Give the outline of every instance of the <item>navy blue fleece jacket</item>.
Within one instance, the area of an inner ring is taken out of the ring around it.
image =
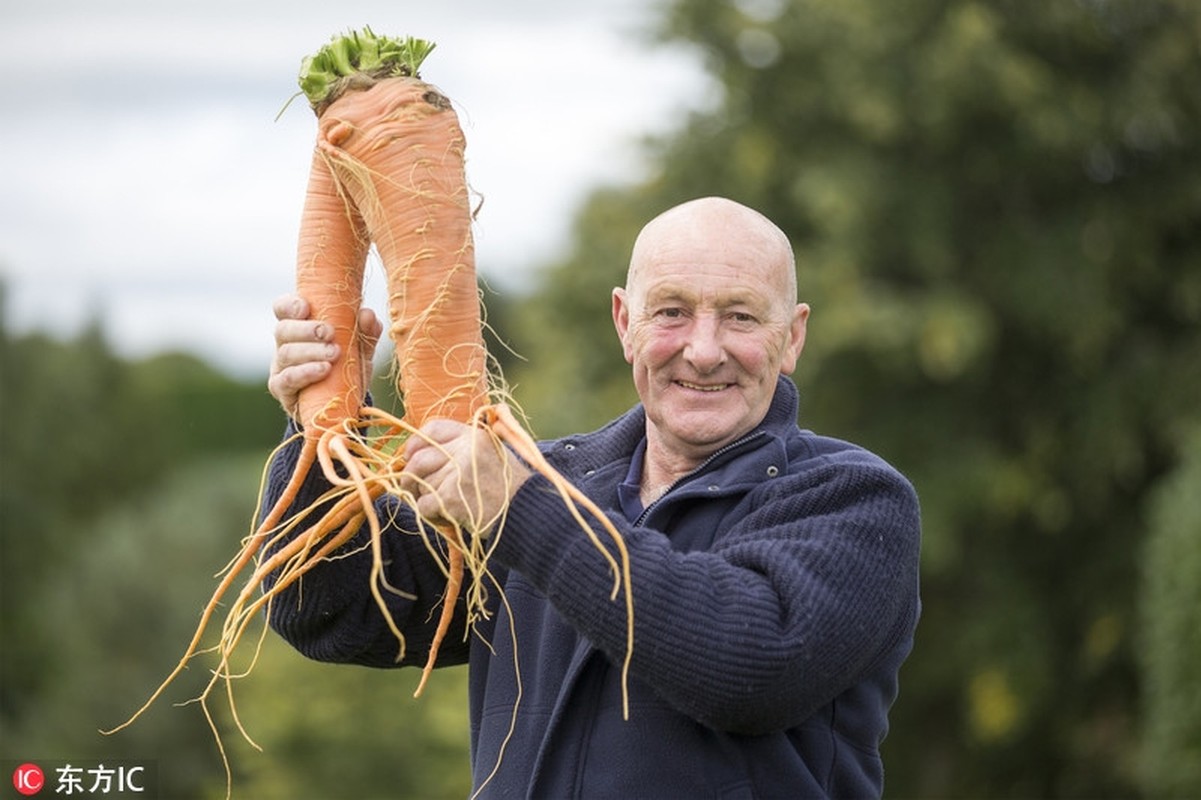
[[[755,431],[718,453],[633,520],[623,511],[618,489],[644,436],[645,418],[640,406],[595,432],[543,444],[548,460],[608,513],[631,552],[635,637],[629,684],[629,720],[622,719],[621,665],[626,649],[626,605],[612,599],[613,573],[544,478],[534,477],[517,492],[495,544],[491,567],[508,605],[493,587],[490,617],[464,638],[462,613],[440,656],[439,665],[469,662],[472,767],[482,797],[562,798],[879,797],[884,783],[879,747],[888,729],[888,712],[898,692],[898,670],[911,649],[918,616],[919,510],[911,484],[885,462],[859,447],[797,428],[797,388],[781,377],[769,414]],[[368,589],[369,551],[325,563],[305,577],[303,595],[272,605],[272,626],[304,654],[319,660],[394,667],[397,645]],[[403,508],[380,515],[396,522],[383,539],[390,584],[418,595],[416,602],[391,597],[393,615],[407,635],[406,665],[424,664],[444,580]],[[291,446],[274,463],[267,500],[278,494],[297,454]],[[314,473],[299,502],[306,505],[329,487]]]

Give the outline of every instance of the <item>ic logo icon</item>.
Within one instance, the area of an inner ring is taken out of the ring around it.
[[[41,791],[45,784],[45,777],[42,769],[35,764],[27,763],[17,767],[13,774],[13,783],[17,791],[21,794],[27,796],[35,795]]]

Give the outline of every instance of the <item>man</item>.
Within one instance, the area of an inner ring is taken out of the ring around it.
[[[919,512],[910,483],[879,458],[856,446],[798,428],[798,393],[789,378],[804,347],[809,307],[798,302],[792,249],[784,233],[758,212],[723,198],[701,198],[669,210],[646,225],[634,244],[626,285],[612,292],[612,318],[641,403],[600,430],[541,445],[550,463],[600,506],[623,536],[631,562],[635,636],[629,683],[629,717],[624,720],[621,666],[627,650],[625,605],[612,600],[613,574],[546,481],[476,431],[448,421],[433,421],[424,431],[439,446],[411,440],[407,470],[422,515],[488,519],[507,503],[504,525],[498,532],[490,565],[508,603],[491,592],[491,616],[465,638],[462,619],[439,663],[469,663],[473,777],[485,796],[656,798],[741,797],[870,797],[882,794],[883,768],[878,753],[918,615]],[[272,624],[302,652],[319,659],[392,666],[397,646],[368,592],[368,553],[332,561],[306,576],[302,597],[273,605]],[[443,580],[417,536],[385,535],[390,583],[419,597],[389,601],[408,641],[413,665],[422,662]],[[269,386],[284,408],[293,408],[297,391],[323,374],[333,353],[302,302],[289,298],[277,304],[279,345]],[[294,450],[276,463],[274,492],[292,465]],[[417,524],[401,510],[393,527],[414,530]],[[377,338],[380,324],[367,311],[364,327]],[[326,487],[315,475],[304,503]]]

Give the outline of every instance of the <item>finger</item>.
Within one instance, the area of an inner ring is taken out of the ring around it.
[[[440,450],[467,430],[467,426],[451,420],[437,419],[424,424],[418,431],[411,435],[406,443],[405,452],[406,462],[410,462],[418,452],[425,448]]]
[[[428,490],[438,482],[439,474],[449,462],[449,455],[439,446],[428,443],[423,444],[406,450],[406,459],[403,473],[409,475],[417,483]]]
[[[333,338],[333,331],[331,326],[323,322],[304,320],[284,319],[276,323],[275,330],[275,337],[277,345],[293,342],[331,342]]]
[[[439,494],[435,492],[428,492],[420,495],[417,500],[416,511],[422,517],[436,524],[443,523],[448,519],[447,514],[449,510],[445,507]]]
[[[374,359],[375,350],[383,332],[383,325],[372,310],[364,307],[360,311],[358,323],[358,335],[357,344],[359,360],[362,371],[361,379],[364,385],[370,385],[373,373]]]
[[[328,375],[332,367],[332,363],[325,361],[310,361],[289,367],[281,371],[277,376],[279,383],[288,393],[297,394],[310,385],[321,380]]]
[[[308,319],[310,312],[307,302],[298,295],[290,293],[277,297],[273,303],[273,312],[277,320],[292,319]]]
[[[374,345],[381,338],[383,331],[383,323],[371,308],[365,307],[361,307],[359,314],[359,329],[362,333],[364,337]]]
[[[420,432],[423,438],[430,442],[444,445],[471,433],[471,428],[463,423],[449,419],[435,419],[428,422],[422,427]]]
[[[298,342],[282,344],[277,348],[274,366],[275,371],[315,362],[329,364],[337,359],[340,349],[337,345],[317,342]]]
[[[309,361],[304,363],[273,371],[267,383],[269,393],[277,400],[287,413],[294,416],[297,412],[299,395],[303,389],[327,376],[333,367],[329,361]]]
[[[462,465],[450,459],[422,483],[418,492],[416,508],[420,515],[431,521],[451,522],[465,524],[474,517],[469,509],[467,497],[475,493],[470,484],[463,483]]]

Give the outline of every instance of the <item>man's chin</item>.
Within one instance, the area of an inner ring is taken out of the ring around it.
[[[684,447],[695,452],[709,453],[716,450],[737,438],[733,426],[715,424],[713,411],[690,412],[686,411],[668,411],[665,417],[667,424],[667,432]]]

